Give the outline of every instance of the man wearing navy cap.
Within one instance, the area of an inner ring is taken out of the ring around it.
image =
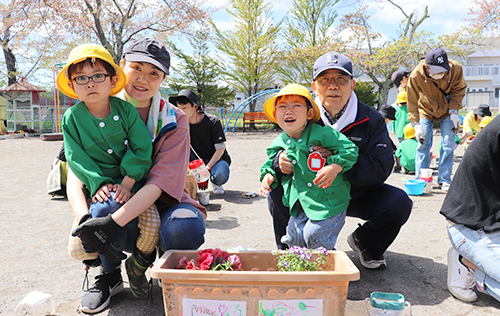
[[[394,162],[390,138],[386,126],[384,118],[379,112],[358,100],[353,90],[356,84],[350,59],[336,52],[329,52],[318,58],[314,64],[312,87],[316,96],[315,102],[320,106],[321,118],[317,124],[330,126],[348,137],[359,149],[359,156],[356,164],[345,174],[351,185],[351,200],[347,212],[347,216],[357,217],[367,221],[348,236],[348,244],[358,255],[363,266],[368,269],[378,269],[385,268],[387,264],[384,258],[384,253],[397,236],[402,226],[407,220],[411,212],[412,202],[403,190],[383,183],[392,171]],[[276,241],[279,249],[283,247],[280,241],[281,236],[285,235],[289,214],[288,208],[284,207],[281,200],[283,193],[280,185],[268,195],[269,208],[272,215]],[[278,173],[292,174],[292,165],[283,152],[275,158],[274,167]],[[319,151],[326,157],[333,154],[318,145],[313,148]]]
[[[410,76],[407,88],[407,98],[408,118],[415,130],[415,136],[419,142],[415,164],[416,171],[414,176],[419,177],[421,168],[429,168],[431,158],[430,153],[433,135],[432,131],[434,122],[440,122],[442,141],[443,145],[439,160],[438,182],[442,190],[447,191],[450,185],[454,154],[455,136],[460,128],[461,121],[457,113],[462,107],[462,101],[465,95],[467,85],[463,77],[462,67],[455,61],[449,60],[446,52],[441,48],[435,48],[428,51],[425,58],[415,67]]]

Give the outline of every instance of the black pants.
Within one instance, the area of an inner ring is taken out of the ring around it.
[[[358,190],[353,195],[347,210],[347,216],[360,218],[367,221],[360,228],[358,232],[359,241],[373,259],[382,259],[384,253],[396,238],[402,226],[406,222],[410,215],[413,203],[404,191],[396,187],[385,184],[381,184]],[[284,249],[287,245],[282,245],[280,241],[281,237],[286,234],[286,229],[289,217],[289,209],[283,205],[282,201],[283,191],[282,186],[278,185],[268,196],[268,204],[269,210],[273,218],[273,224],[276,242],[278,249]]]

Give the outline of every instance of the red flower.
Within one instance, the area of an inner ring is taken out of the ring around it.
[[[210,249],[205,249],[197,252],[198,256],[201,257],[204,253],[208,253],[213,255],[214,253],[214,249],[208,248]]]
[[[188,262],[186,268],[186,270],[197,270],[198,268],[197,269],[196,265],[193,260],[192,260]]]
[[[213,251],[214,261],[217,263],[222,263],[228,259],[229,255],[227,252],[220,250],[222,249],[216,248]]]
[[[178,264],[177,269],[182,269],[186,268],[187,264],[188,264],[187,259],[188,255],[184,256],[186,257],[181,258],[180,262],[179,260],[179,266]]]
[[[196,263],[200,270],[210,270],[210,265],[212,264],[214,257],[213,259],[213,255],[207,252],[205,252],[198,258]]]

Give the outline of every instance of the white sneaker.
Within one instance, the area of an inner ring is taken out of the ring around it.
[[[448,191],[450,187],[450,184],[448,183],[443,182],[441,185],[441,190],[446,191]]]
[[[448,252],[448,271],[447,286],[452,295],[461,300],[469,302],[474,302],[477,298],[477,294],[473,290],[475,286],[474,277],[474,273],[459,260],[459,254],[452,246]]]
[[[213,184],[213,191],[211,191],[215,194],[219,194],[218,195],[224,194],[224,190],[223,186],[220,186]]]

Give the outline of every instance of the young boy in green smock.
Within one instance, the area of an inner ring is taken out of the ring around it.
[[[308,89],[300,85],[291,84],[286,86],[274,97],[266,101],[264,108],[266,115],[283,129],[284,133],[277,137],[267,150],[268,159],[261,168],[261,177],[262,185],[259,193],[265,195],[279,184],[275,181],[277,173],[272,169],[273,160],[279,152],[283,150],[292,163],[293,171],[292,175],[282,175],[280,181],[284,191],[283,201],[285,206],[289,207],[291,216],[288,225],[286,234],[281,241],[291,246],[298,246],[310,248],[323,247],[330,250],[334,249],[338,235],[345,222],[346,211],[350,200],[350,184],[345,178],[343,173],[348,170],[356,163],[358,155],[358,147],[345,136],[330,127],[326,127],[315,124],[320,118],[319,108],[313,100]],[[320,145],[334,153],[327,159],[323,158],[320,153],[312,150],[314,145]]]

